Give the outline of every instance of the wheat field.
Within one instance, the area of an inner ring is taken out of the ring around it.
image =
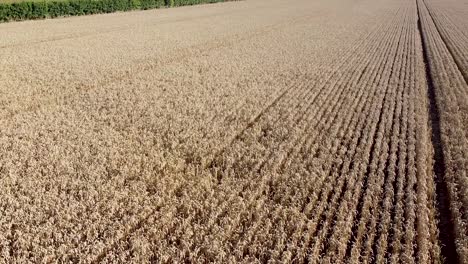
[[[0,263],[468,263],[468,7],[465,0],[294,0],[248,0],[208,5],[0,24]]]

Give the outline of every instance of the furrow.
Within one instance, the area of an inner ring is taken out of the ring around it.
[[[468,261],[468,228],[467,224],[468,218],[467,212],[468,200],[467,160],[466,151],[462,150],[468,148],[465,132],[462,132],[468,111],[466,101],[467,91],[467,85],[436,28],[423,1],[418,1],[419,30],[421,35],[423,52],[426,65],[426,74],[428,81],[429,110],[432,129],[432,143],[434,147],[434,174],[436,186],[436,194],[439,222],[439,237],[441,244],[441,254],[448,263],[464,262]]]
[[[409,129],[408,148],[408,183],[405,190],[407,194],[416,191],[416,197],[407,195],[405,201],[406,205],[405,214],[405,227],[415,227],[415,231],[406,232],[404,236],[404,247],[407,252],[414,252],[415,247],[417,251],[410,255],[405,254],[401,257],[403,261],[410,258],[416,257],[416,260],[421,263],[428,262],[441,262],[440,247],[437,235],[437,227],[435,199],[435,185],[432,176],[432,146],[430,136],[430,132],[429,115],[427,107],[429,100],[427,96],[427,80],[425,68],[421,41],[419,27],[414,29],[413,39],[416,49],[413,58],[414,62],[411,71],[415,79],[410,86],[410,100],[417,103],[409,104],[409,112],[413,113],[410,117],[408,125]],[[415,236],[418,240],[414,243]]]

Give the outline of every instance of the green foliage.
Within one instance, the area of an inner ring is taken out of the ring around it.
[[[118,11],[123,11],[139,9],[148,9],[159,8],[165,6],[169,7],[176,6],[191,5],[205,3],[223,2],[227,0],[54,0],[56,1],[20,2],[7,4],[7,3],[0,4],[0,21],[11,21],[46,18],[50,18],[104,13],[110,13]]]
[[[9,20],[10,8],[11,5],[7,4],[1,4],[0,2],[0,21],[7,21]]]
[[[18,3],[12,3],[10,7],[9,13],[8,15],[10,19],[16,20],[20,20],[27,19],[30,15],[32,12],[32,3],[30,2],[20,2]]]
[[[48,11],[46,15],[53,18],[55,17],[64,16],[67,14],[70,14],[72,11],[69,2],[63,1],[53,1],[47,3],[48,9]]]
[[[32,8],[30,17],[33,19],[45,18],[48,11],[47,3],[45,2],[33,2],[32,4]]]
[[[178,6],[193,5],[207,3],[209,3],[224,2],[224,0],[170,0],[173,2],[173,6]]]
[[[165,1],[163,0],[140,0],[140,8],[144,10],[156,8],[159,8],[165,6]]]

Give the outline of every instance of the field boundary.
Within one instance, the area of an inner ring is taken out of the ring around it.
[[[241,1],[239,0],[55,0],[51,1],[43,0],[36,1],[32,0],[27,0],[23,2],[7,3],[0,3],[0,22],[19,21],[40,19],[98,14],[110,13],[135,10],[144,10],[175,7],[191,5],[204,4],[233,1]]]

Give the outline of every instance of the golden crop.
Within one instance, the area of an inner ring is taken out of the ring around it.
[[[0,24],[0,262],[169,263],[386,263],[467,263],[468,149],[468,107],[466,22],[457,10],[465,7],[456,0],[443,3],[439,0],[323,1],[252,0],[209,5],[15,23]]]

